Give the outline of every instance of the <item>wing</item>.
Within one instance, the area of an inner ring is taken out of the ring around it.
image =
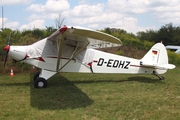
[[[85,28],[79,27],[70,27],[64,26],[55,32],[50,36],[47,39],[47,40],[56,41],[58,42],[58,53],[57,64],[56,71],[59,71],[66,65],[76,56],[82,51],[89,46],[91,46],[95,44],[99,44],[101,41],[106,42],[122,45],[122,44],[121,40],[111,35],[101,32]],[[60,59],[63,53],[63,46],[70,46],[74,48],[74,51],[72,52],[72,56],[70,57],[68,62],[63,66],[60,69],[59,67]]]
[[[97,40],[103,42],[105,42],[112,43],[120,45],[118,46],[122,45],[122,44],[121,40],[111,35],[98,31],[97,31],[90,29],[79,27],[71,27],[65,26],[61,28],[55,32],[50,36],[49,35],[48,40],[57,40],[60,36],[61,38],[62,34],[64,35],[65,39],[68,39],[72,41],[74,40],[75,41],[88,42],[86,41],[90,42],[90,45],[97,44],[99,44],[99,42],[97,42]]]

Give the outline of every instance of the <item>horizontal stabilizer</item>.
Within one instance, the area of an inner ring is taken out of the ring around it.
[[[172,64],[164,64],[162,65],[157,65],[157,67],[168,69],[174,69],[176,66]]]
[[[141,61],[140,65],[146,67],[158,68],[165,69],[174,69],[176,66],[172,64],[160,64],[146,63]]]

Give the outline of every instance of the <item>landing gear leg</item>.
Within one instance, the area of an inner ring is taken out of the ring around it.
[[[39,76],[40,72],[39,72],[35,74],[34,77],[34,82]]]
[[[151,73],[159,78],[159,80],[163,80],[166,79],[162,76],[159,76],[156,71],[153,71],[153,73]]]

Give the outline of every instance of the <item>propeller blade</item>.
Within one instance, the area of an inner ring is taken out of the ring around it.
[[[10,42],[11,34],[10,32],[9,36],[7,44],[8,44],[8,45],[4,47],[5,52],[6,50],[4,62],[4,68],[6,66],[7,58],[8,60],[8,55],[10,48]]]
[[[9,50],[7,50],[5,55],[4,66],[5,68],[7,60],[8,56],[8,54]]]

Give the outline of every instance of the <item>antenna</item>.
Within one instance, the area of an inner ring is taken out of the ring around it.
[[[4,27],[4,26],[3,13],[3,5],[2,7],[2,32]]]

